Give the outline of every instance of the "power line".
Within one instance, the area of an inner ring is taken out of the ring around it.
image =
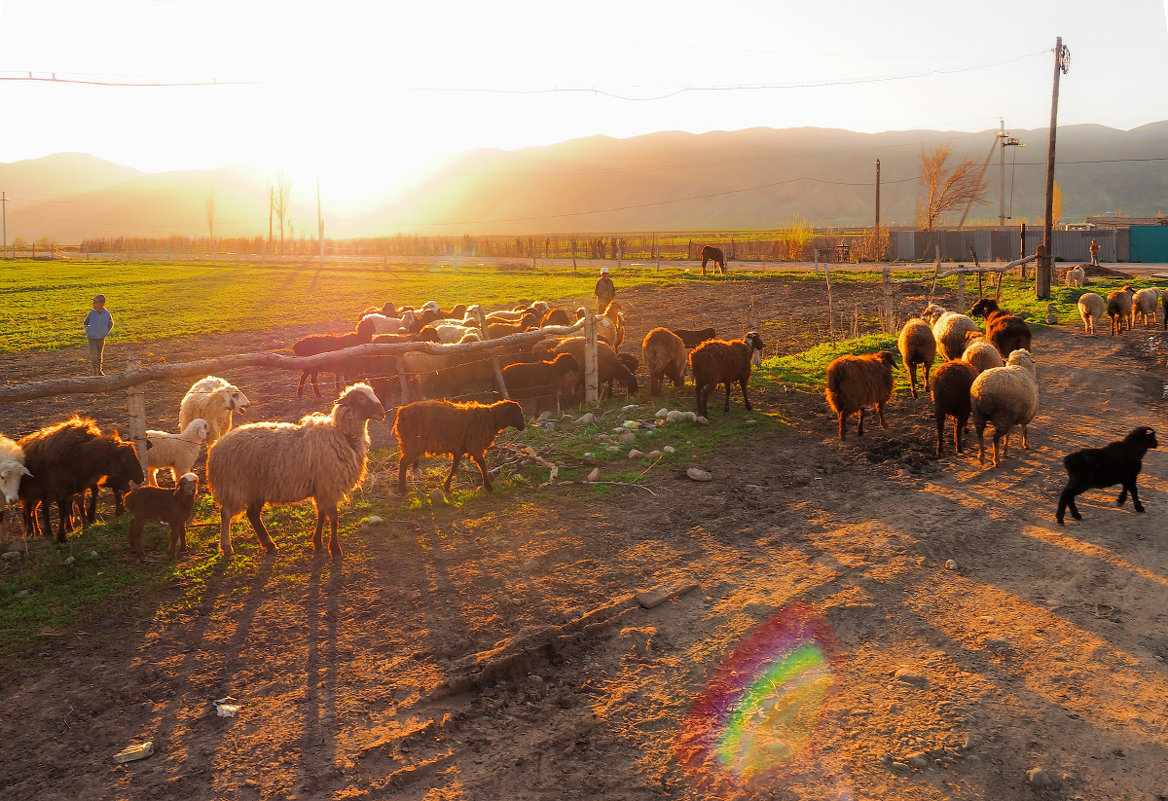
[[[45,83],[86,85],[110,87],[161,88],[228,86],[255,85],[263,82],[257,81],[221,81],[216,79],[197,81],[107,81],[76,77],[59,77],[56,72],[48,75],[37,75],[32,72],[26,74],[12,76],[0,75],[0,81],[38,82]]]

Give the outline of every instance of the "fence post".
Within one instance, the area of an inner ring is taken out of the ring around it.
[[[399,356],[394,356],[390,363],[391,369],[396,371],[399,380],[400,390],[401,406],[410,402],[410,397],[409,384],[405,373],[403,359]]]
[[[893,288],[890,275],[890,268],[884,266],[881,271],[883,292],[884,296],[884,306],[885,328],[886,333],[893,333],[895,329]]]
[[[958,310],[963,312],[966,306],[965,295],[965,272],[958,272],[956,277],[957,279],[957,306]],[[959,265],[959,269],[961,269],[962,265]]]
[[[745,327],[747,332],[758,331],[758,327],[755,312],[755,297],[751,296],[746,317],[746,325]],[[751,361],[754,366],[761,366],[761,351],[752,349]]]
[[[133,441],[144,476],[148,477],[147,465],[146,415],[145,408],[144,385],[140,384],[127,389],[127,397],[129,416],[129,439]],[[127,360],[127,372],[134,372],[140,368],[140,361],[137,353],[132,353]]]
[[[574,239],[572,242],[572,255],[573,273],[576,273],[577,269],[577,260],[576,243]]]
[[[592,404],[597,402],[599,394],[599,385],[597,365],[597,346],[595,320],[593,313],[587,313],[585,319],[584,336],[585,340],[584,353],[584,375],[585,403]]]
[[[617,242],[618,272],[621,267],[623,259],[623,240]]]
[[[828,299],[829,315],[829,327],[831,338],[834,345],[835,342],[834,319],[834,312],[830,282],[830,267],[829,262],[825,261],[824,264],[825,279]]]
[[[656,257],[656,271],[659,272],[660,268],[660,250],[659,246],[657,242],[657,236],[658,235],[654,234],[654,238],[653,245]]]
[[[510,399],[502,375],[497,352],[492,350],[491,357],[493,370],[495,377],[498,392],[503,399]],[[482,333],[484,341],[488,341],[490,339],[484,313],[479,303],[476,313],[480,329]]]

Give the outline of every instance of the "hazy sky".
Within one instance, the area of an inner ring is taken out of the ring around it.
[[[1061,35],[1071,54],[1070,71],[1061,81],[1059,124],[1096,123],[1124,130],[1168,118],[1168,32],[1164,0],[1022,0],[1009,4],[963,4],[918,0],[753,0],[567,3],[554,0],[369,2],[273,0],[0,0],[0,78],[55,78],[59,81],[0,80],[0,163],[77,150],[148,171],[206,167],[243,161],[289,170],[302,185],[319,174],[325,193],[355,191],[444,153],[478,147],[516,148],[599,134],[624,137],[662,130],[704,131],[815,126],[868,131],[927,129],[978,131],[996,127],[1003,116],[1008,129],[1045,128],[1049,122],[1055,36]],[[59,79],[121,83],[221,82],[211,86],[112,86],[65,83]]]

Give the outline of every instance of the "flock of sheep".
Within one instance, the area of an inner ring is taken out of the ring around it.
[[[50,505],[58,505],[57,541],[62,543],[73,524],[74,504],[91,523],[100,486],[113,490],[117,513],[131,512],[130,544],[141,558],[143,528],[149,520],[169,523],[171,558],[186,548],[185,532],[199,480],[192,470],[205,445],[207,486],[220,510],[220,551],[232,554],[231,520],[244,512],[265,551],[276,549],[260,515],[265,506],[314,499],[317,515],[312,547],[322,550],[324,523],[330,523],[329,554],[339,558],[338,507],[366,475],[370,420],[385,420],[387,407],[397,406],[393,430],[399,448],[398,489],[406,494],[406,473],[422,456],[450,454],[453,462],[442,488],[448,492],[463,455],[478,466],[485,490],[492,490],[485,454],[503,428],[524,429],[526,415],[578,403],[583,397],[584,339],[571,328],[587,311],[555,308],[544,302],[486,313],[474,305],[443,309],[433,301],[417,309],[389,304],[363,311],[352,333],[304,336],[292,348],[300,356],[334,353],[336,357],[299,377],[297,397],[309,382],[319,397],[318,372],[333,371],[339,396],[329,414],[308,414],[297,423],[259,422],[233,427],[233,415],[250,405],[241,389],[211,375],[194,383],[180,402],[178,432],[147,431],[147,470],[144,475],[133,445],[80,416],[51,424],[16,441],[0,436],[0,488],[6,505],[20,501],[26,533],[51,535]],[[978,461],[984,461],[984,429],[993,425],[993,466],[1006,454],[1010,430],[1020,427],[1023,448],[1028,447],[1027,427],[1038,409],[1038,384],[1028,323],[984,298],[966,315],[931,305],[904,325],[897,343],[914,399],[917,395],[916,366],[922,366],[924,390],[933,398],[937,455],[943,453],[945,418],[954,418],[954,450],[962,452],[962,432],[972,415],[979,442]],[[687,369],[693,375],[697,415],[708,416],[708,396],[721,385],[726,390],[722,410],[728,411],[733,384],[741,387],[745,410],[752,409],[747,390],[754,354],[764,346],[757,331],[733,341],[717,339],[714,329],[691,331],[656,327],[649,331],[640,346],[653,397],[659,395],[665,379],[683,387]],[[857,433],[862,435],[866,408],[874,407],[883,428],[885,406],[893,391],[894,353],[884,352],[835,358],[826,371],[826,399],[838,418],[839,438],[846,439],[848,417],[858,415]],[[1129,492],[1137,511],[1142,511],[1135,483],[1145,450],[1158,444],[1151,428],[1139,428],[1123,442],[1070,455],[1064,460],[1071,478],[1059,501],[1058,523],[1067,507],[1079,519],[1074,497],[1086,489],[1122,483],[1121,504]],[[625,336],[623,311],[614,301],[597,318],[597,376],[610,395],[620,385],[631,395],[638,391],[636,357],[619,351]],[[1088,334],[1103,311],[1111,315],[1114,334],[1140,314],[1155,323],[1157,301],[1168,311],[1168,292],[1123,288],[1106,298],[1086,292],[1078,303]],[[548,327],[547,336],[506,339],[490,352],[407,352],[398,357],[358,355],[346,349],[372,342],[461,343],[499,338]],[[459,402],[456,397],[493,390],[500,375],[511,399],[493,403]],[[401,388],[429,399],[395,404],[392,397]],[[175,487],[158,487],[158,473],[170,469]],[[971,316],[985,316],[984,334]],[[944,362],[930,377],[937,354]],[[88,508],[79,503],[89,493]]]

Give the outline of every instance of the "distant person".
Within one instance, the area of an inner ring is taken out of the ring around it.
[[[1092,238],[1089,248],[1091,259],[1091,265],[1099,267],[1098,256],[1100,249],[1098,243]]]
[[[594,292],[597,298],[597,305],[598,313],[603,313],[606,308],[615,299],[615,287],[609,275],[609,270],[607,266],[601,267],[601,275],[596,284]]]
[[[102,361],[105,338],[113,328],[112,314],[105,308],[106,299],[104,295],[98,294],[93,299],[92,308],[87,314],[83,323],[88,341],[93,376],[105,375],[102,369]]]

